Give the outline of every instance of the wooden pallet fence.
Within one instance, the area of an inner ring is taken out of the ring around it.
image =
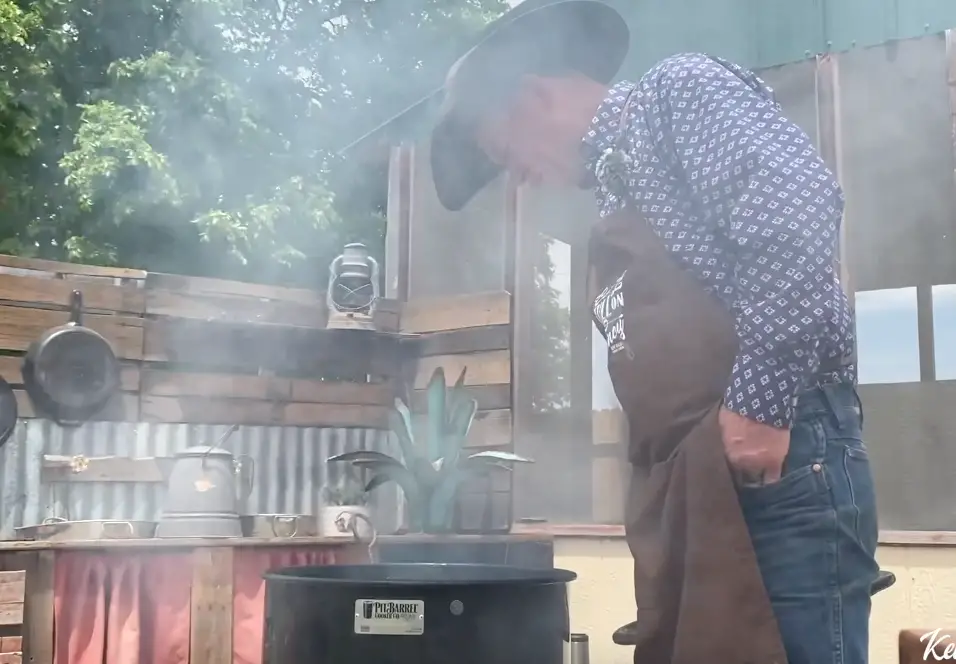
[[[122,362],[122,392],[96,419],[152,422],[351,427],[383,427],[402,368],[402,346],[391,337],[367,337],[325,329],[327,315],[323,292],[215,279],[190,277],[0,256],[0,374],[15,387],[21,417],[35,417],[34,409],[22,387],[21,365],[23,351],[47,330],[67,322],[70,292],[77,288],[84,294],[85,324],[104,335]],[[400,307],[396,301],[382,300],[375,316],[380,331],[398,330]]]
[[[122,363],[122,390],[100,415],[101,419],[139,420],[138,385],[139,381],[138,361],[142,358],[145,299],[142,287],[145,276],[143,271],[68,264],[0,255],[0,353],[0,375],[15,388],[20,417],[35,417],[33,405],[24,390],[21,369],[23,352],[48,329],[67,323],[69,319],[68,308],[72,290],[81,290],[84,302],[84,323],[107,338]]]
[[[466,368],[466,385],[471,396],[478,401],[479,411],[468,440],[468,446],[490,446],[511,448],[512,431],[511,402],[511,296],[506,291],[448,297],[411,300],[404,304],[400,320],[401,332],[421,335],[416,342],[416,358],[408,360],[406,372],[412,387],[411,404],[413,411],[424,411],[425,389],[434,370],[441,366],[449,383],[456,380],[461,371]]]
[[[384,427],[400,369],[397,345],[381,339],[369,340],[361,336],[325,329],[327,314],[323,294],[309,289],[283,288],[221,280],[150,273],[146,279],[146,295],[141,414],[143,421],[259,424],[268,425],[348,427]],[[399,310],[396,302],[381,301],[376,318],[380,330],[393,331],[397,329]]]

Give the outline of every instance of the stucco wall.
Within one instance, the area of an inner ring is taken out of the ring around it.
[[[890,546],[881,548],[878,554],[882,568],[893,571],[897,576],[897,584],[875,597],[871,626],[871,664],[897,664],[897,633],[904,628],[956,628],[956,550],[943,546]],[[618,538],[609,539],[561,537],[555,541],[555,566],[576,571],[579,577],[571,586],[571,630],[590,634],[590,661],[602,664],[632,664],[632,649],[613,645],[610,638],[613,630],[628,621],[633,613],[631,558],[623,540]]]

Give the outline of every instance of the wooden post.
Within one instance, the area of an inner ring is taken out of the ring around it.
[[[23,660],[29,664],[54,664],[54,573],[55,553],[51,550],[39,550],[32,555],[27,566],[24,597]]]
[[[842,131],[838,59],[836,54],[823,54],[816,57],[816,90],[817,112],[818,148],[826,164],[834,173],[842,183],[844,170],[842,146]],[[846,248],[846,242],[849,214],[845,208],[839,236],[837,263],[839,267],[841,282],[847,293],[851,306],[855,304],[855,297],[848,268],[848,258]]]
[[[199,547],[193,553],[193,576],[191,594],[190,662],[197,664],[231,664],[233,660],[233,566],[234,548],[230,546],[217,547]]]

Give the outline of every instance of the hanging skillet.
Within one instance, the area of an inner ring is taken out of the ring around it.
[[[64,425],[78,425],[98,413],[118,391],[120,384],[120,367],[111,346],[101,335],[82,325],[82,294],[77,289],[71,293],[70,320],[67,324],[48,330],[37,340],[31,344],[24,359],[22,370],[24,385],[38,413]]]

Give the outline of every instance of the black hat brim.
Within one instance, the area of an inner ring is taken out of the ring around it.
[[[533,74],[543,61],[558,60],[561,67],[579,72],[600,83],[609,84],[620,68],[629,48],[629,30],[621,15],[609,6],[596,0],[562,0],[538,6],[531,0],[526,0],[491,26],[481,41],[462,58],[455,74],[455,88],[465,88],[493,84],[496,67],[501,68],[501,59],[496,53],[518,53],[517,59],[508,60],[508,75]],[[445,110],[433,130],[430,149],[431,169],[439,201],[447,210],[460,211],[474,196],[500,173],[501,168],[492,162],[478,146],[471,131],[460,120],[460,111],[453,102]],[[523,5],[532,5],[522,12]]]

